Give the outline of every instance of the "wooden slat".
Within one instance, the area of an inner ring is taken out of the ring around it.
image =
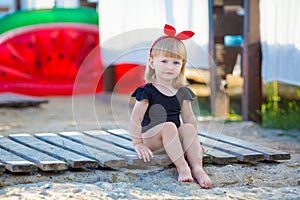
[[[186,68],[185,72],[185,76],[187,80],[188,79],[198,83],[202,83],[206,84],[210,82],[210,71],[206,69],[194,68]]]
[[[2,162],[7,170],[11,171],[12,172],[31,172],[36,171],[38,170],[37,166],[33,163],[18,156],[12,153],[7,151],[0,148],[0,162]]]
[[[216,51],[216,58],[218,62],[219,65],[225,65],[225,72],[221,74],[223,75],[232,73],[234,66],[235,65],[238,53],[241,53],[241,47],[237,46],[226,46],[223,44],[217,44],[215,45]]]
[[[227,73],[226,78],[227,87],[243,87],[243,79],[240,75],[236,75],[228,74]]]
[[[98,167],[98,164],[96,160],[85,157],[72,152],[55,146],[38,139],[31,135],[27,134],[21,134],[19,135],[10,135],[10,138],[20,143],[28,146],[31,148],[49,155],[65,162],[67,162],[68,165],[73,168],[94,168]]]
[[[131,141],[131,137],[128,131],[124,129],[108,129],[107,132],[108,132],[119,137],[126,139],[130,141]]]
[[[1,12],[9,12],[10,8],[9,10],[9,7],[2,7],[2,6],[1,4],[0,11]]]
[[[266,160],[272,161],[277,160],[286,160],[290,159],[290,154],[285,152],[280,151],[266,147],[258,145],[257,144],[242,140],[239,139],[234,137],[227,136],[223,134],[218,136],[207,135],[199,133],[199,135],[216,140],[217,140],[240,147],[254,151],[259,152],[263,154]]]
[[[217,6],[230,5],[242,5],[242,2],[244,1],[240,0],[214,0],[213,4],[215,5],[213,6]]]
[[[192,83],[194,84],[190,84],[190,88],[194,93],[196,96],[201,97],[209,97],[210,95],[210,90],[207,85],[203,84],[198,84]]]
[[[76,153],[98,161],[99,166],[104,167],[123,167],[127,165],[126,161],[125,160],[121,158],[107,153],[100,150],[96,148],[91,148],[90,146],[86,146],[85,144],[87,139],[83,138],[76,133],[78,132],[67,132],[63,133],[62,131],[61,135],[66,137],[65,138],[53,133],[45,133],[35,134],[36,137],[51,144]],[[99,146],[102,146],[104,144],[98,143]]]
[[[130,150],[136,155],[134,148],[132,144],[131,139],[126,130],[120,129],[111,129],[107,132],[103,130],[96,130],[84,131],[84,133],[101,140],[112,143],[120,147]],[[160,154],[155,154],[150,163],[145,163],[136,156],[134,160],[133,159],[131,165],[150,165],[154,164],[163,165],[167,165],[171,164],[171,162],[169,158],[166,154],[162,153]],[[114,132],[114,134],[110,133]]]
[[[221,151],[237,156],[237,157],[239,161],[248,162],[252,162],[264,160],[264,155],[261,153],[247,149],[237,146],[233,145],[209,138],[205,138],[204,140],[202,137],[203,145],[205,146],[220,150]]]
[[[209,149],[209,151],[208,153],[203,155],[203,162],[206,163],[210,163],[223,164],[227,163],[236,162],[237,161],[237,157],[231,154],[229,154],[225,152],[220,151],[216,149]],[[128,140],[131,140],[131,138],[127,130],[121,129],[108,129],[110,130],[106,130],[116,136],[118,136]],[[116,141],[116,139],[112,138],[111,139],[112,141]],[[131,145],[129,146],[132,146],[131,142],[130,143]],[[127,144],[125,145],[130,145],[128,144]],[[171,160],[167,161],[170,162],[170,161]]]
[[[221,151],[217,149],[211,148],[209,148],[207,152],[204,154],[203,158],[203,162],[206,163],[210,163],[223,164],[237,162],[237,157],[231,154],[229,154],[225,152]]]
[[[36,164],[40,169],[44,171],[63,170],[67,169],[67,167],[66,163],[56,159],[48,155],[28,147],[9,139],[9,138],[5,137],[1,137],[0,140],[0,146],[5,149],[19,156]]]

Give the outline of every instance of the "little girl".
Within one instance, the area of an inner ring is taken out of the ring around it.
[[[195,34],[190,31],[184,31],[176,35],[176,29],[169,25],[165,25],[164,31],[166,35],[159,38],[154,42],[151,48],[145,76],[147,83],[143,86],[136,89],[132,95],[137,100],[132,111],[130,123],[129,127],[134,147],[140,159],[149,162],[154,152],[165,150],[169,157],[176,167],[178,172],[178,181],[187,182],[192,182],[194,177],[202,188],[210,188],[212,184],[210,179],[203,169],[202,164],[202,159],[203,149],[200,143],[197,133],[197,123],[191,106],[191,102],[195,96],[193,92],[187,88],[187,82],[184,76],[184,72],[187,59],[187,55],[185,45],[181,40],[188,39]],[[180,118],[180,114],[182,119],[182,124]],[[185,158],[186,153],[187,161]]]

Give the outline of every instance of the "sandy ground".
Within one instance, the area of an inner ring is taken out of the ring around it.
[[[39,172],[31,174],[12,174],[7,172],[0,174],[0,199],[86,199],[90,200],[95,199],[300,199],[300,131],[291,131],[264,129],[251,122],[241,122],[221,125],[222,133],[257,143],[261,145],[291,153],[291,159],[287,161],[273,162],[263,162],[248,164],[242,163],[218,166],[212,165],[205,165],[205,169],[212,179],[214,188],[208,190],[202,189],[195,183],[180,183],[176,181],[176,170],[173,166],[165,167],[154,166],[143,169],[135,169],[123,168],[112,170],[69,171],[57,173],[47,173]],[[80,96],[73,99],[69,97],[47,97],[49,103],[43,104],[38,107],[20,108],[0,108],[0,134],[51,132],[85,130],[95,129],[106,126],[118,126],[125,129],[128,123],[129,111],[132,104],[128,99],[128,95],[101,95],[96,97],[92,96]],[[213,126],[210,120],[199,122],[200,128],[205,129]]]

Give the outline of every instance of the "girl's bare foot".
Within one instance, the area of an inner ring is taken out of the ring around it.
[[[181,169],[178,169],[178,181],[181,182],[192,182],[194,179],[193,178],[189,167]]]
[[[192,168],[192,173],[193,177],[197,180],[198,184],[203,188],[207,189],[211,187],[212,185],[211,179],[209,177],[203,169],[202,167],[196,167]]]

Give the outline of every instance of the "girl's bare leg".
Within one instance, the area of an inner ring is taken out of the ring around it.
[[[156,126],[147,131],[148,132],[143,133],[143,140],[144,144],[148,146],[152,151],[156,151],[161,149],[164,148],[169,157],[176,167],[178,172],[178,181],[185,182],[192,182],[193,180],[192,174],[187,162],[184,157],[184,153],[179,136],[178,130],[175,124],[170,122],[166,122],[164,123]]]
[[[203,169],[203,164],[202,160],[203,152],[197,133],[197,131],[192,124],[184,124],[178,129],[179,131],[180,139],[181,139],[184,151],[186,152],[187,158],[191,167],[192,174],[193,176],[197,181],[201,187],[205,188],[209,188],[213,185],[210,179],[206,173]]]

